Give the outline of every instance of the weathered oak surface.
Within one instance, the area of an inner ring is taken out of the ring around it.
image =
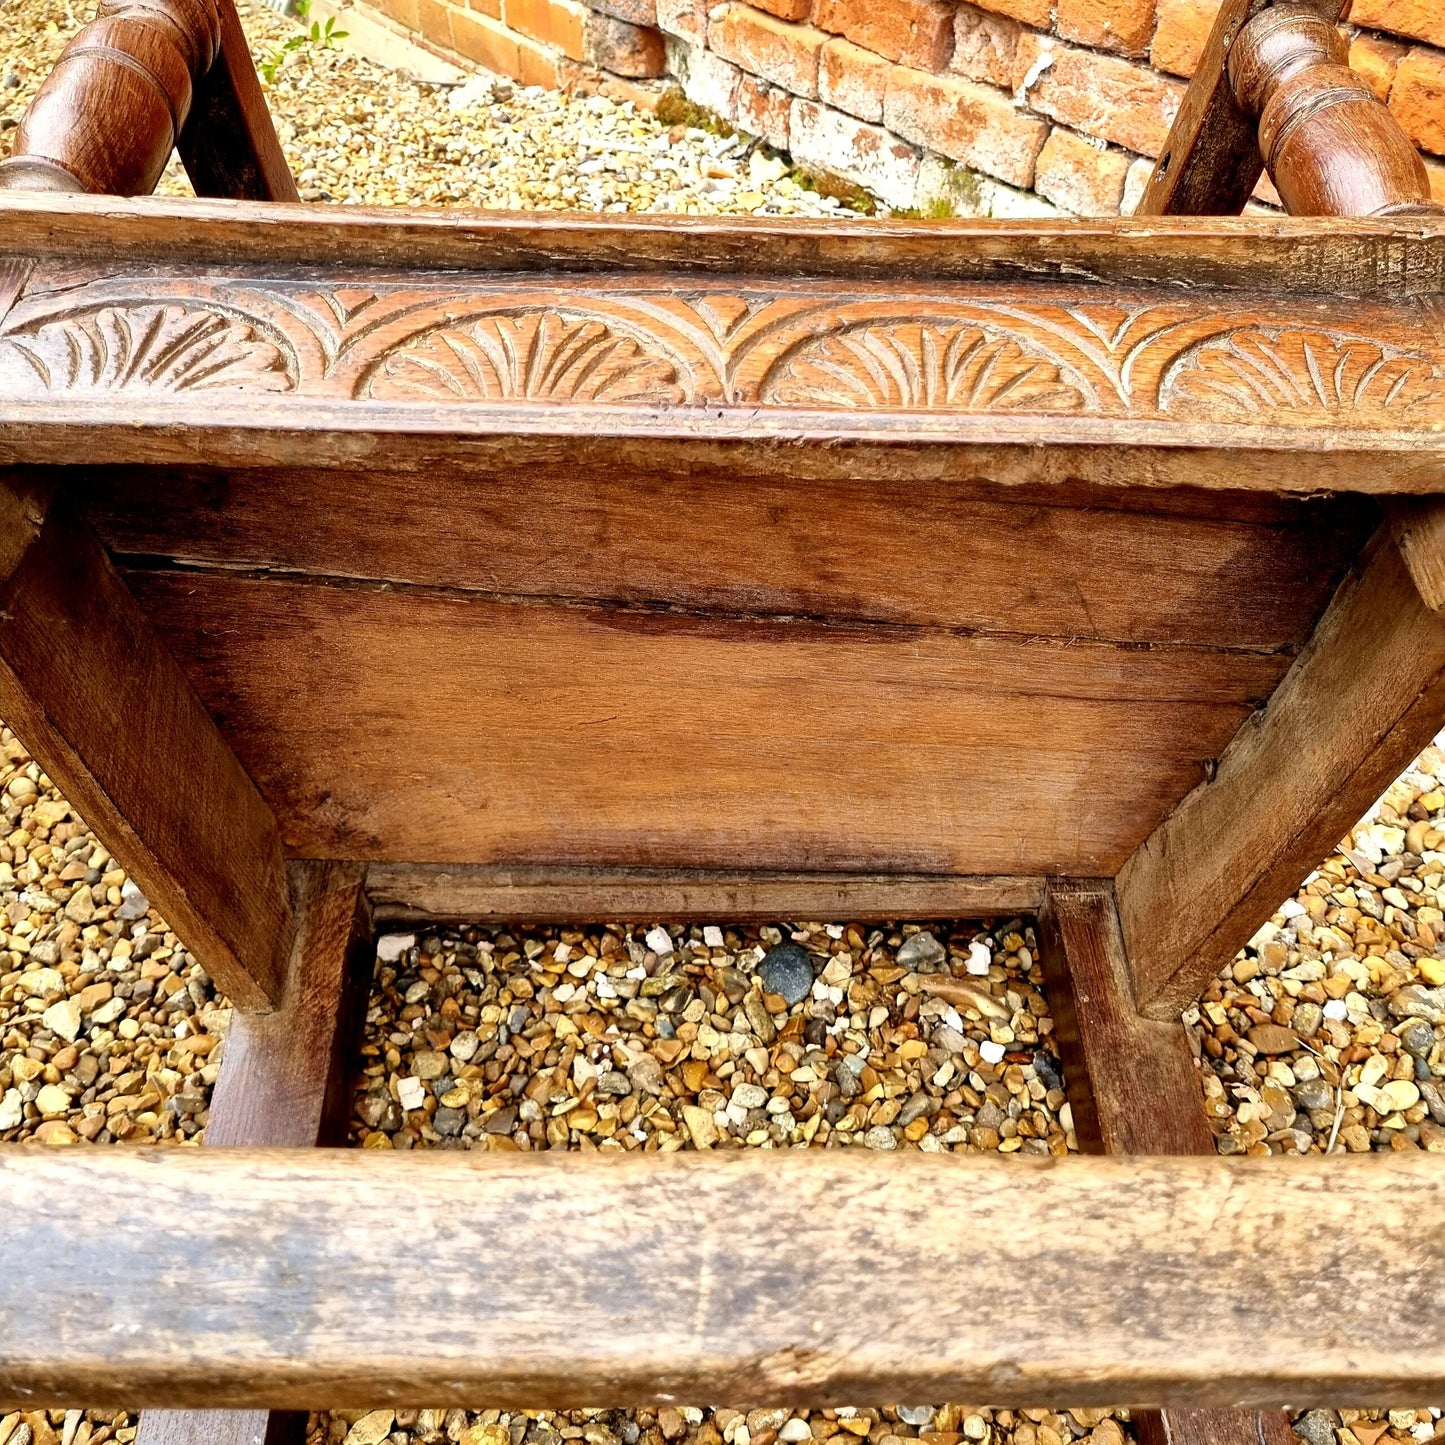
[[[454,1153],[394,1157],[359,1151],[120,1150],[66,1151],[20,1148],[0,1154],[0,1213],[13,1222],[0,1287],[0,1402],[371,1407],[379,1403],[592,1406],[715,1398],[795,1404],[955,1397],[1018,1405],[1050,1398],[1097,1404],[1244,1404],[1287,1398],[1301,1405],[1434,1397],[1445,1384],[1445,1340],[1429,1328],[1445,1263],[1445,1174],[1425,1155],[1321,1160],[1103,1159],[1044,1161],[830,1151],[546,1159]]]
[[[288,908],[282,848],[273,817],[89,530],[62,501],[46,507],[41,493],[24,494],[0,482],[7,524],[0,545],[0,711],[86,820],[106,842],[222,989],[242,1007],[268,1007],[281,993]]]
[[[1341,587],[1311,640],[1262,711],[1250,719],[1219,760],[1215,778],[1197,787],[1126,863],[1118,878],[1119,905],[1139,1007],[1156,1018],[1177,1015],[1320,860],[1439,728],[1445,712],[1445,619],[1426,606],[1387,528]]]
[[[506,867],[390,864],[380,863],[368,869],[367,892],[378,923],[421,923],[435,919],[470,921],[489,919],[581,922],[626,919],[892,919],[995,916],[1034,912],[1045,894],[1042,877],[979,877],[896,874],[758,873],[731,871]]]
[[[1038,919],[1040,954],[1079,1147],[1085,1154],[1214,1156],[1214,1141],[1203,1112],[1199,1073],[1180,1022],[1145,1019],[1135,1009],[1112,885],[1108,880],[1062,880],[1050,884]],[[1170,1409],[1135,1413],[1134,1425],[1142,1445],[1294,1445],[1287,1416],[1280,1410],[1258,1412]]]
[[[1001,874],[1111,873],[1198,777],[1277,678],[1287,659],[1250,653],[1132,647],[838,622],[568,606],[408,589],[258,580],[218,571],[127,572],[127,579],[273,809],[293,855],[395,861]]]

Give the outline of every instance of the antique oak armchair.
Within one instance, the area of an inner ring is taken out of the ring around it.
[[[1138,218],[1106,222],[809,224],[339,210],[298,205],[230,0],[106,0],[29,109],[0,184],[0,711],[238,1007],[205,1139],[206,1150],[0,1150],[0,1404],[144,1406],[142,1445],[243,1445],[289,1428],[287,1410],[382,1403],[592,1405],[699,1398],[820,1404],[937,1397],[1134,1404],[1148,1442],[1286,1445],[1285,1404],[1397,1402],[1445,1392],[1445,1175],[1436,1159],[1216,1160],[1179,1013],[1442,723],[1445,700],[1445,229],[1414,149],[1343,60],[1338,1],[1227,0]],[[1081,1145],[1104,1157],[1036,1163],[839,1151],[597,1158],[397,1157],[289,1147],[335,1142],[376,924],[451,918],[944,917],[1036,912]],[[202,200],[146,199],[175,145]],[[1291,217],[1236,219],[1266,164]]]

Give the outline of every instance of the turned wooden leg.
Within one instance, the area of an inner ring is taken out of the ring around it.
[[[279,1007],[270,1013],[235,1013],[206,1126],[206,1146],[290,1146],[341,1145],[345,1140],[351,1070],[364,1017],[371,969],[371,932],[361,864],[309,862],[290,865],[292,904],[296,922],[286,992]],[[305,1413],[261,1410],[161,1410],[142,1413],[136,1445],[296,1445],[304,1437]]]
[[[1089,880],[1051,884],[1039,917],[1040,952],[1079,1148],[1085,1153],[1213,1155],[1215,1144],[1204,1113],[1200,1082],[1182,1024],[1145,1018],[1136,1011],[1130,988],[1126,954],[1111,882]],[[1136,1412],[1135,1421],[1140,1445],[1298,1445],[1283,1411],[1252,1412],[1203,1409]]]

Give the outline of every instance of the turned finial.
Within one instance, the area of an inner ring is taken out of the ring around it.
[[[1259,145],[1266,167],[1288,211],[1304,215],[1377,216],[1438,212],[1431,200],[1429,178],[1419,154],[1389,110],[1347,65],[1348,46],[1339,29],[1302,4],[1277,4],[1264,9],[1240,31],[1229,52],[1227,68],[1232,91],[1242,107],[1259,122]]]
[[[0,188],[136,195],[152,192],[165,167],[190,109],[194,82],[215,60],[220,42],[220,17],[215,0],[103,0],[96,18],[72,39],[20,122],[10,159],[0,162]]]

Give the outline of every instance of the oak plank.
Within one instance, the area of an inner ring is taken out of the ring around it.
[[[676,474],[649,471],[634,463],[623,470],[556,468],[439,470],[422,487],[410,472],[332,469],[80,468],[62,483],[114,553],[258,568],[587,601],[660,602],[693,609],[932,624],[1041,636],[1278,649],[1300,645],[1367,534],[1353,499],[1288,502],[1251,493],[1213,496],[1208,515],[1180,515],[1185,499],[1109,488],[1007,489],[952,483],[926,487],[881,477],[843,477],[822,488],[738,471]],[[951,566],[938,555],[939,539],[966,539],[966,560]]]
[[[1154,1017],[1177,1015],[1300,882],[1436,732],[1445,714],[1445,619],[1427,607],[1389,530],[1384,528],[1337,593],[1310,640],[1263,710],[1253,716],[1220,757],[1214,779],[1197,787],[1129,858],[1118,875],[1119,907],[1139,1008]]]
[[[1061,880],[1050,883],[1038,918],[1040,953],[1079,1148],[1086,1154],[1215,1156],[1215,1145],[1205,1118],[1197,1069],[1181,1023],[1143,1018],[1135,1009],[1112,883],[1107,880]],[[1293,1445],[1288,1420],[1282,1411],[1168,1410],[1137,1412],[1133,1422],[1142,1445]]]
[[[1206,1158],[1012,1159],[843,1150],[567,1156],[323,1150],[52,1150],[22,1146],[0,1152],[0,1213],[13,1223],[0,1248],[0,1402],[293,1407],[494,1403],[509,1408],[622,1406],[708,1396],[811,1406],[918,1398],[983,1398],[1014,1406],[1047,1397],[1110,1405],[1341,1404],[1351,1399],[1428,1398],[1445,1383],[1445,1341],[1417,1323],[1432,1316],[1445,1257],[1445,1173],[1425,1155],[1245,1162]],[[166,1248],[156,1248],[156,1219],[166,1220]],[[78,1288],[74,1258],[93,1262]]]
[[[0,711],[86,820],[105,841],[224,992],[242,1007],[263,1008],[280,998],[289,913],[281,845],[274,819],[94,537],[63,502],[0,485],[7,522],[0,552]]]
[[[685,870],[521,868],[377,863],[368,868],[367,892],[378,924],[421,924],[435,920],[476,921],[484,919],[574,922],[602,922],[630,919],[842,919],[877,920],[1011,915],[1035,912],[1045,895],[1042,877],[958,877],[899,874],[856,875]]]
[[[1401,498],[1390,502],[1387,509],[1395,541],[1410,575],[1426,606],[1437,613],[1445,609],[1445,505],[1436,499]]]
[[[355,864],[302,862],[288,866],[294,925],[284,996],[274,1012],[233,1014],[206,1123],[203,1143],[209,1146],[310,1147],[345,1143],[354,1053],[360,1035],[371,971],[370,922],[363,889],[364,870]],[[144,1410],[137,1426],[137,1445],[296,1445],[305,1435],[305,1414],[278,1410]]]
[[[864,281],[906,277],[930,281],[1086,280],[1102,287],[1162,283],[1186,292],[1267,290],[1283,294],[1398,299],[1445,291],[1445,223],[1426,217],[1406,221],[1265,217],[1143,217],[1006,223],[972,220],[913,222],[708,217],[598,216],[581,213],[505,214],[459,209],[325,207],[154,197],[117,202],[114,198],[0,193],[0,228],[5,253],[129,260],[142,257],[208,265],[313,265],[319,256],[347,270],[396,266],[493,271],[646,272],[661,268],[696,274],[835,276]]]
[[[215,62],[196,82],[190,115],[177,140],[177,149],[197,196],[259,202],[299,202],[299,195],[264,98],[234,0],[215,0],[220,22],[220,48]]]
[[[1251,654],[957,635],[949,630],[573,606],[196,571],[128,572],[128,581],[274,810],[292,855],[401,862],[1006,875],[1110,873],[1189,787],[1273,684],[1285,659]]]

